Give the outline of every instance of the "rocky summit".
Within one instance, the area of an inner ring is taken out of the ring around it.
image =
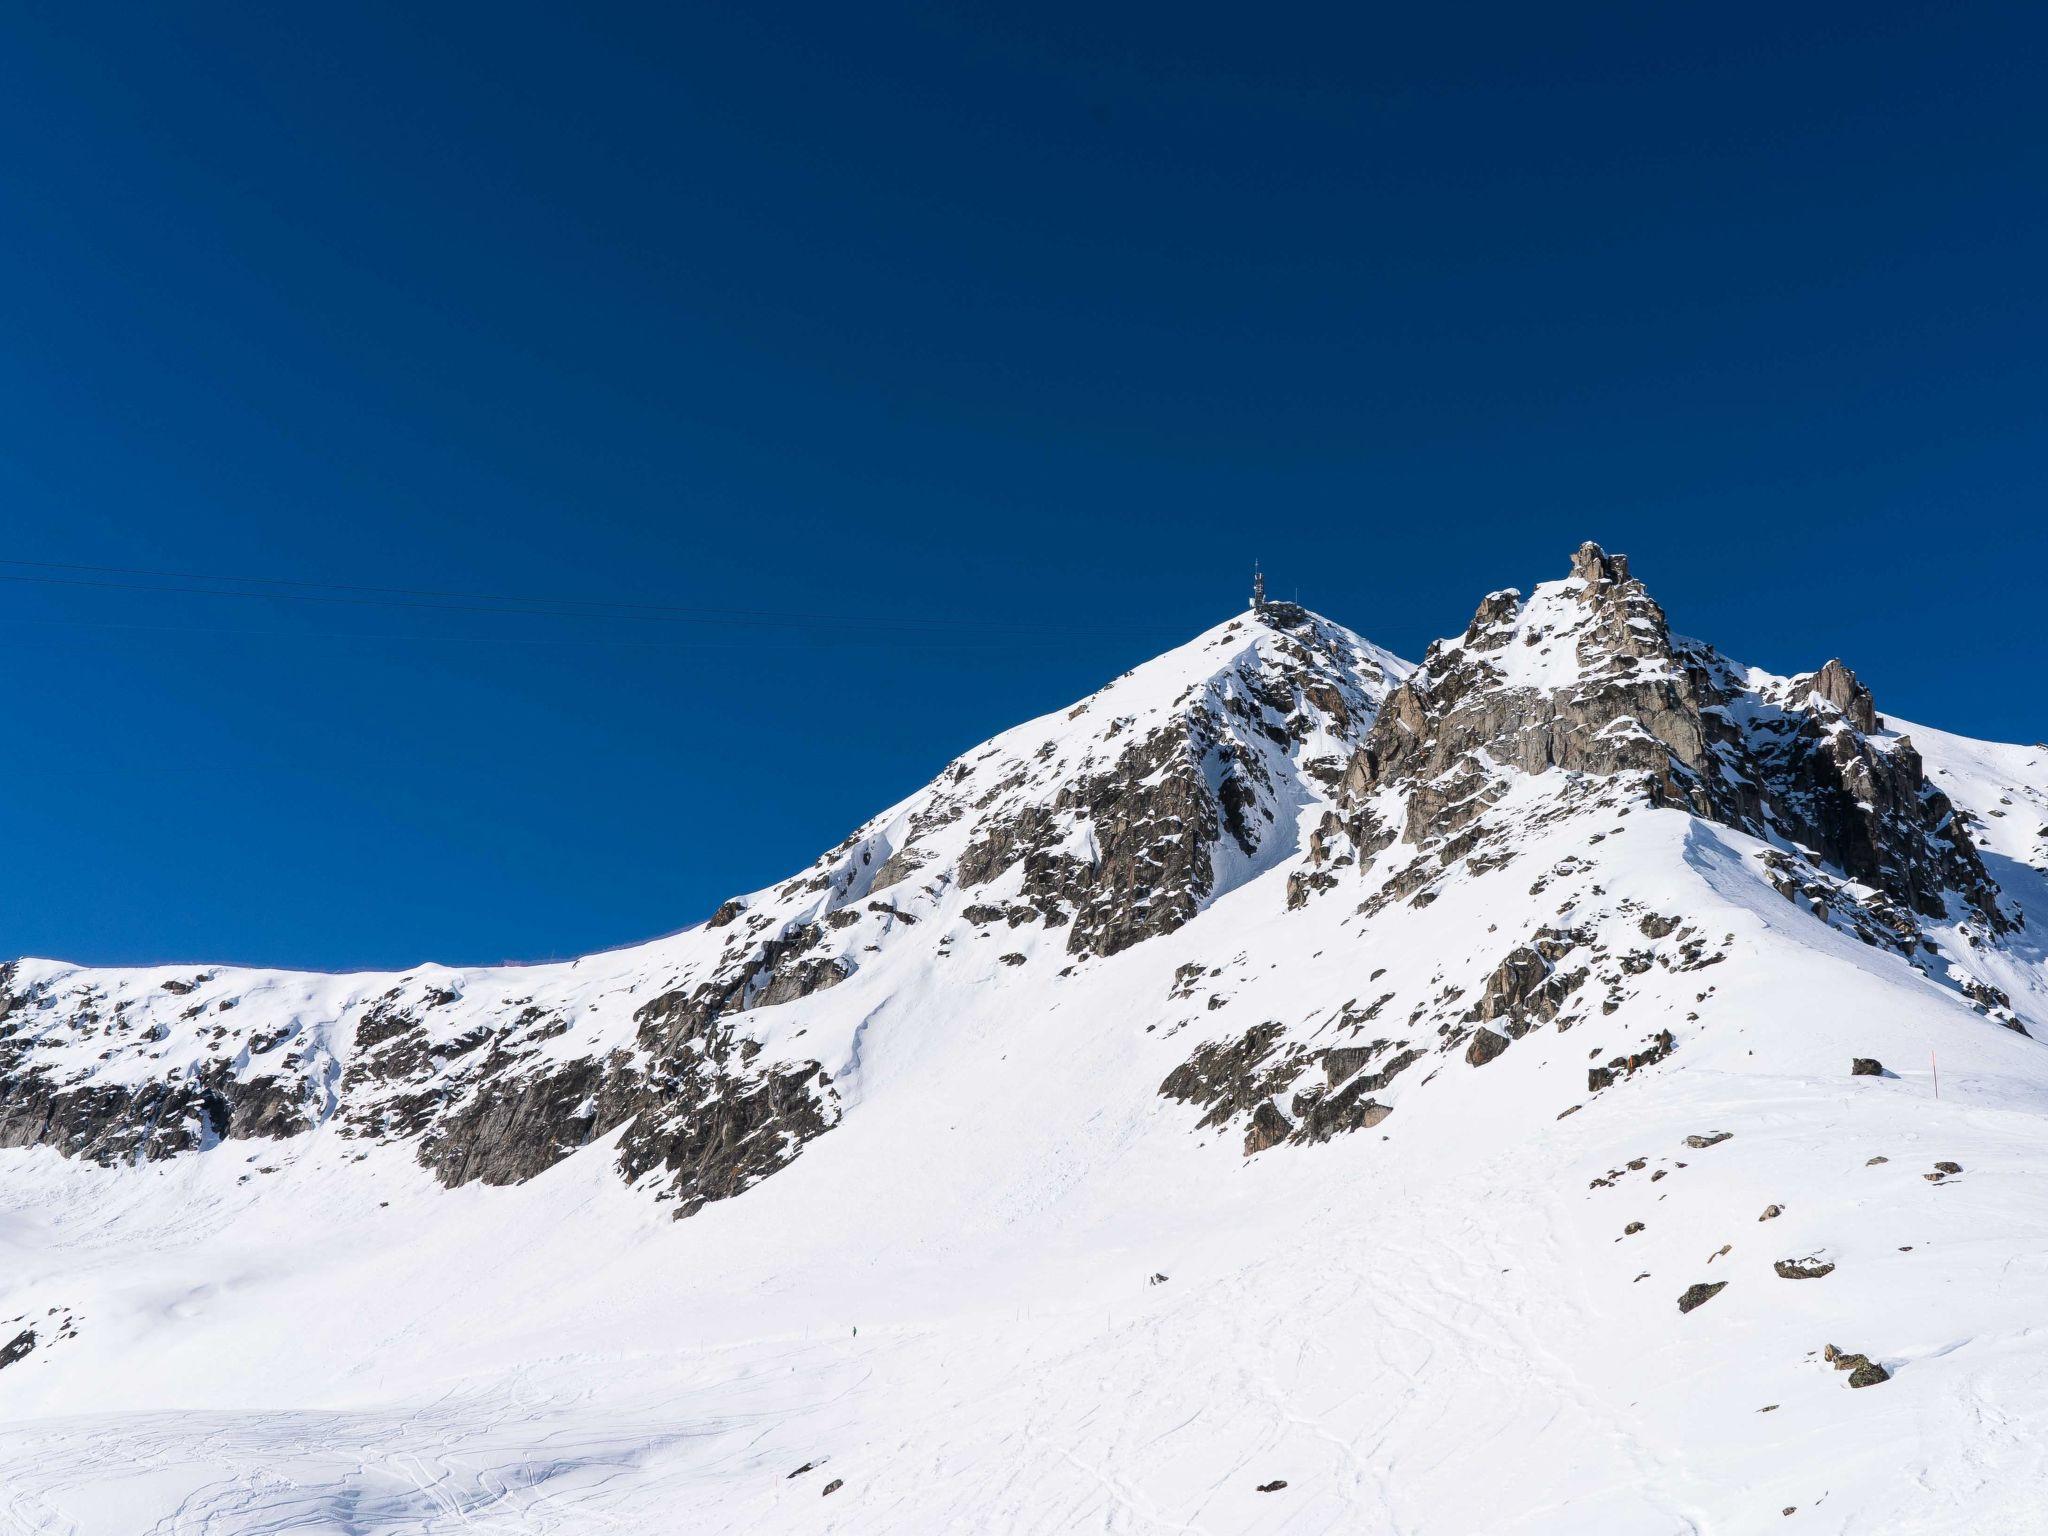
[[[2048,1413],[2048,1353],[2037,1318],[2048,1227],[2048,747],[1985,743],[1892,718],[1843,659],[1777,677],[1678,634],[1626,558],[1587,543],[1531,591],[1497,590],[1414,666],[1298,604],[1263,601],[1068,707],[972,748],[803,870],[655,943],[549,965],[328,976],[199,964],[112,970],[23,957],[0,967],[0,1531],[791,1530],[1069,1530],[1646,1532],[1783,1528],[1787,1506],[1841,1531],[2035,1529],[2048,1482],[2030,1427]]]

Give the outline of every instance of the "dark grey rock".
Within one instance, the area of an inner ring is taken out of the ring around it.
[[[0,1370],[10,1366],[25,1358],[37,1345],[37,1336],[33,1327],[17,1333],[6,1345],[0,1347]]]
[[[225,1139],[290,1137],[310,1128],[308,1083],[272,1076],[242,1081],[230,1059],[218,1059],[190,1078],[118,1085],[60,1082],[45,1069],[24,1066],[28,1043],[8,1040],[0,1024],[0,1148],[41,1145],[106,1166],[139,1161],[157,1161]]]
[[[1793,1280],[1822,1278],[1833,1272],[1836,1265],[1810,1258],[1798,1259],[1783,1259],[1775,1261],[1774,1268],[1778,1277]]]
[[[1180,1102],[1200,1104],[1207,1109],[1198,1124],[1204,1128],[1219,1127],[1240,1116],[1247,1116],[1263,1101],[1283,1090],[1299,1073],[1303,1062],[1295,1052],[1274,1056],[1285,1029],[1276,1022],[1254,1026],[1239,1040],[1204,1044],[1163,1080],[1160,1095]]]
[[[1255,856],[1269,834],[1276,783],[1267,759],[1274,748],[1292,755],[1320,726],[1351,743],[1375,711],[1343,638],[1327,623],[1291,605],[1269,604],[1259,618],[1285,633],[1240,663],[1227,690],[1209,692],[1145,735],[1124,741],[1115,760],[1061,782],[1052,796],[986,820],[954,865],[958,884],[971,890],[1018,869],[1024,905],[1071,923],[1066,948],[1074,956],[1109,955],[1184,925],[1214,893],[1218,849]],[[1074,819],[1091,831],[1089,855],[1073,852],[1069,831]],[[1290,894],[1297,904],[1331,882],[1304,875]]]
[[[1465,1053],[1467,1063],[1474,1066],[1482,1066],[1494,1060],[1508,1048],[1509,1039],[1489,1029],[1483,1027],[1475,1031]]]
[[[1538,774],[1557,768],[1602,777],[1637,775],[1651,804],[1676,806],[1752,833],[1792,839],[1816,861],[1883,893],[1884,907],[1865,916],[1861,926],[1903,948],[1919,940],[1912,916],[1942,917],[1953,895],[1996,933],[2015,926],[1949,800],[1929,782],[1909,740],[1884,736],[1867,690],[1837,661],[1767,697],[1751,688],[1746,674],[1708,647],[1672,638],[1662,611],[1620,558],[1588,544],[1571,561],[1585,615],[1575,643],[1579,675],[1572,687],[1548,693],[1509,686],[1495,658],[1518,622],[1519,604],[1512,592],[1489,595],[1459,642],[1433,644],[1421,668],[1388,696],[1343,776],[1336,819],[1363,859],[1397,837],[1449,863],[1487,843],[1486,813],[1509,783],[1498,764]],[[1382,826],[1368,801],[1392,786],[1406,808],[1399,829]],[[1404,899],[1410,892],[1390,887],[1387,899]]]
[[[1648,1046],[1625,1055],[1615,1055],[1603,1066],[1590,1068],[1588,1072],[1588,1092],[1597,1092],[1634,1073],[1667,1058],[1676,1047],[1676,1038],[1669,1029],[1661,1030]]]
[[[1850,1372],[1849,1386],[1856,1388],[1877,1384],[1890,1379],[1890,1373],[1882,1366],[1872,1361],[1865,1354],[1842,1351],[1831,1343],[1823,1348],[1823,1359],[1832,1364],[1836,1370]]]
[[[1724,1289],[1728,1282],[1697,1283],[1689,1287],[1678,1300],[1678,1308],[1682,1314],[1687,1313],[1702,1305]]]
[[[1271,1100],[1265,1100],[1257,1106],[1245,1135],[1244,1150],[1248,1157],[1287,1140],[1293,1128]]]
[[[1465,1016],[1468,1021],[1500,1024],[1506,1034],[1515,1038],[1539,1023],[1554,1020],[1565,1003],[1586,979],[1590,971],[1584,966],[1561,972],[1556,962],[1576,946],[1578,935],[1542,930],[1538,936],[1540,944],[1522,945],[1509,953],[1483,983],[1480,996]]]

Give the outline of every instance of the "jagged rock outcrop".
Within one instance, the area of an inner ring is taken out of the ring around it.
[[[1770,831],[1817,854],[1822,862],[1880,891],[1912,913],[1941,918],[1954,898],[1996,932],[2012,926],[1979,854],[1946,795],[1928,781],[1920,755],[1908,737],[1887,735],[1868,690],[1838,661],[1829,661],[1818,673],[1763,692],[1760,700],[1739,690],[1736,668],[1704,647],[1693,644],[1686,651],[1719,688],[1722,713],[1741,725],[1735,769],[1762,784],[1764,805],[1757,823],[1735,823],[1763,835]]]
[[[15,990],[16,965],[0,966],[0,1148],[42,1145],[104,1165],[153,1160],[203,1148],[225,1139],[272,1138],[295,1135],[309,1126],[306,1085],[287,1074],[239,1075],[228,1060],[215,1061],[194,1072],[172,1071],[160,1080],[112,1084],[92,1079],[71,1079],[36,1061],[31,1023],[37,999]],[[105,1019],[90,998],[71,1022],[88,1035],[119,1033],[118,1019]]]
[[[534,1070],[529,1063],[537,1046],[562,1031],[561,1021],[530,1007],[489,1040],[469,1091],[431,1094],[426,1113],[404,1127],[424,1131],[418,1156],[446,1185],[523,1183],[583,1146],[624,1126],[617,1163],[629,1181],[662,1172],[663,1197],[680,1201],[678,1215],[689,1215],[709,1201],[735,1195],[784,1164],[837,1118],[827,1076],[815,1059],[756,1069],[761,1046],[738,1029],[729,1014],[791,1002],[837,985],[854,967],[842,957],[812,955],[823,936],[814,925],[801,925],[752,947],[695,988],[664,993],[635,1012],[636,1047]],[[432,1058],[417,1020],[378,1012],[368,1026],[371,1049],[352,1070],[359,1080],[400,1070],[415,1074]],[[460,1039],[440,1047],[461,1054],[487,1042]]]
[[[0,1110],[0,1148],[42,1145],[104,1165],[158,1159],[204,1148],[224,1139],[292,1136],[308,1126],[296,1085],[271,1077],[244,1084],[221,1069],[193,1081],[119,1086],[58,1087],[46,1073],[27,1073],[11,1082]]]
[[[1465,1016],[1469,1021],[1499,1025],[1501,1032],[1511,1040],[1541,1023],[1554,1020],[1568,999],[1584,984],[1590,972],[1584,964],[1565,971],[1559,964],[1581,943],[1583,935],[1546,928],[1537,932],[1531,943],[1515,948],[1486,979],[1480,997]]]
[[[1432,645],[1421,668],[1391,694],[1346,775],[1345,790],[1354,801],[1391,782],[1409,789],[1402,837],[1412,844],[1439,843],[1468,825],[1499,792],[1499,777],[1476,757],[1533,774],[1557,768],[1601,775],[1646,774],[1662,803],[1682,802],[1705,814],[1711,804],[1697,793],[1708,758],[1701,700],[1672,656],[1663,612],[1628,573],[1627,562],[1588,543],[1573,558],[1571,579],[1526,608],[1513,590],[1485,598],[1462,637]]]
[[[1937,922],[1966,920],[1996,935],[2015,923],[1948,798],[1930,783],[1912,742],[1888,729],[1866,687],[1839,659],[1799,678],[1773,679],[1737,666],[1703,644],[1672,636],[1665,614],[1621,557],[1587,543],[1573,555],[1568,576],[1533,591],[1489,593],[1462,634],[1432,645],[1423,663],[1388,694],[1336,784],[1335,801],[1314,823],[1285,885],[1284,908],[1297,912],[1348,886],[1365,921],[1397,902],[1426,907],[1456,879],[1481,876],[1515,862],[1545,828],[1577,823],[1586,849],[1620,832],[1632,809],[1670,809],[1736,828],[1772,845],[1760,858],[1768,879],[1824,921],[1905,954],[1931,975]],[[1605,929],[1536,924],[1519,937],[1505,933],[1491,969],[1407,998],[1408,1028],[1474,1069],[1495,1061],[1529,1030],[1615,1016],[1647,970],[1700,971],[1725,959],[1725,945],[1678,917],[1634,908]],[[1248,1151],[1323,1134],[1346,1123],[1288,1085],[1307,1048],[1290,1044],[1287,1026],[1199,1050],[1161,1091],[1206,1105],[1204,1124],[1244,1124]],[[1670,1058],[1682,1036],[1659,1022],[1620,1047],[1595,1047],[1587,1088],[1596,1094]],[[1952,963],[1943,979],[2003,1021],[2010,1001],[1989,982]],[[1576,854],[1535,878],[1531,897],[1594,866]]]
[[[658,1169],[664,1174],[665,1194],[680,1201],[678,1216],[689,1215],[710,1201],[734,1196],[790,1161],[806,1142],[825,1132],[838,1118],[828,1075],[817,1060],[756,1067],[761,1048],[700,1004],[672,994],[651,1001],[636,1014],[642,1040],[659,1039],[660,1048],[601,1101],[593,1134],[603,1135],[612,1125],[629,1123],[617,1157],[621,1172],[633,1182]],[[824,972],[810,971],[822,988]]]
[[[1021,900],[1047,927],[1066,927],[1066,951],[1077,956],[1107,956],[1181,927],[1220,891],[1289,849],[1273,845],[1293,832],[1281,822],[1302,776],[1334,775],[1372,720],[1399,663],[1360,645],[1355,636],[1292,604],[1268,603],[1241,627],[1259,643],[1239,649],[1233,663],[1154,714],[1149,724],[1113,722],[1099,746],[1051,777],[1017,763],[961,812],[984,814],[953,868],[959,884],[973,890],[1014,875]],[[891,858],[909,857],[926,829],[911,827],[911,842]]]
[[[1839,660],[1790,682],[1761,684],[1708,646],[1672,637],[1663,612],[1620,556],[1588,543],[1573,556],[1569,578],[1540,587],[1527,604],[1512,590],[1488,595],[1462,636],[1432,645],[1422,666],[1391,694],[1346,771],[1337,824],[1367,858],[1396,836],[1446,864],[1479,851],[1488,834],[1481,820],[1511,784],[1510,774],[1570,773],[1628,782],[1650,805],[1678,807],[1804,852],[1909,913],[1941,918],[1954,901],[1996,932],[2013,922],[1948,798],[1929,782],[1911,740],[1887,733],[1868,691]]]
[[[1224,826],[1246,855],[1257,853],[1257,835],[1244,816],[1245,805],[1256,800],[1242,778],[1257,760],[1227,748],[1206,709],[1128,745],[1108,769],[1062,787],[1049,805],[1028,805],[1013,818],[994,824],[963,853],[956,868],[960,885],[982,887],[1013,868],[1021,870],[1021,898],[1048,925],[1069,927],[1068,952],[1107,955],[1179,927],[1192,917],[1214,889],[1213,847]],[[1212,796],[1201,764],[1214,752],[1221,758],[1220,789]],[[1078,823],[1087,829],[1082,850],[1069,852],[1068,827]]]
[[[779,1017],[849,982],[916,932],[929,964],[947,961],[956,935],[1002,929],[1001,968],[1026,971],[1048,949],[1076,958],[1105,958],[1184,926],[1205,904],[1294,852],[1298,806],[1326,798],[1404,664],[1294,604],[1268,604],[1119,679],[1070,710],[1009,732],[953,763],[928,787],[853,833],[792,879],[721,903],[699,930],[631,954],[532,970],[325,978],[216,969],[96,974],[39,962],[31,982],[0,971],[0,1146],[40,1145],[107,1163],[165,1159],[245,1137],[294,1138],[320,1127],[358,1144],[401,1143],[445,1184],[520,1184],[597,1141],[615,1137],[618,1169],[689,1211],[739,1192],[784,1165],[839,1118],[832,1066]],[[1381,1114],[1366,1091],[1302,1097],[1310,1136]],[[842,1033],[832,1045],[842,1069],[850,1050]]]
[[[1587,544],[1563,581],[1487,595],[1462,634],[1434,645],[1416,670],[1295,604],[1266,602],[1071,707],[993,738],[781,884],[724,901],[701,927],[638,951],[557,966],[346,979],[192,968],[101,974],[38,962],[0,970],[0,1147],[41,1145],[108,1164],[159,1159],[248,1138],[292,1138],[321,1127],[353,1142],[401,1143],[445,1184],[518,1184],[611,1137],[619,1170],[689,1212],[773,1174],[839,1118],[838,1075],[857,1070],[861,1017],[899,997],[889,966],[909,952],[919,987],[953,967],[973,986],[1041,985],[1180,932],[1209,906],[1283,868],[1274,920],[1330,903],[1362,931],[1321,939],[1335,952],[1363,943],[1311,1019],[1284,1008],[1238,1013],[1233,991],[1262,969],[1223,952],[1179,963],[1165,995],[1186,1014],[1145,1025],[1199,1042],[1159,1088],[1255,1153],[1378,1127],[1436,1070],[1486,1066],[1534,1030],[1615,1019],[1574,1069],[1598,1093],[1668,1058],[1684,1031],[1621,1013],[1644,975],[1702,970],[1724,958],[1723,941],[1677,915],[1587,905],[1588,851],[1643,806],[1685,811],[1764,838],[1764,875],[1791,901],[1932,971],[1932,921],[1960,913],[1994,939],[2012,924],[1967,829],[1852,671],[1836,660],[1799,679],[1767,679],[1677,636],[1623,558]],[[1569,824],[1584,842],[1525,885],[1544,901],[1432,976],[1382,984],[1364,931],[1392,903],[1424,908],[1458,879],[1505,869],[1543,827]],[[2015,1028],[2009,996],[1953,964],[1942,979]],[[859,1007],[814,1002],[844,986]]]
[[[1712,1283],[1700,1282],[1688,1287],[1678,1300],[1678,1308],[1681,1313],[1689,1313],[1704,1304],[1726,1288],[1728,1282],[1718,1282]]]
[[[769,1060],[738,1022],[752,1009],[792,1002],[840,983],[854,968],[848,958],[812,953],[823,941],[816,927],[799,924],[772,938],[743,941],[704,981],[641,1005],[634,1040],[611,1050],[560,1059],[553,1044],[571,1029],[566,1009],[519,997],[475,1009],[455,990],[423,979],[348,998],[323,1026],[300,1020],[241,1032],[230,1026],[242,998],[231,991],[178,1010],[198,1059],[139,1081],[103,1081],[95,1069],[101,1060],[161,1055],[173,1030],[156,997],[183,999],[197,989],[181,982],[110,998],[95,990],[19,985],[17,967],[0,967],[0,1148],[39,1145],[110,1166],[200,1152],[224,1140],[295,1137],[329,1121],[344,1138],[412,1142],[418,1160],[446,1185],[523,1183],[591,1142],[622,1129],[617,1163],[628,1180],[651,1179],[683,1215],[739,1192],[786,1163],[838,1118],[829,1078],[816,1059]]]
[[[1480,1028],[1473,1033],[1464,1055],[1466,1063],[1473,1066],[1482,1066],[1494,1060],[1508,1049],[1509,1041],[1506,1037],[1487,1028]]]
[[[1241,1120],[1246,1124],[1244,1150],[1248,1156],[1285,1142],[1310,1144],[1381,1123],[1393,1110],[1373,1097],[1423,1057],[1420,1051],[1399,1048],[1395,1042],[1380,1039],[1363,1046],[1309,1047],[1283,1044],[1286,1029],[1276,1021],[1254,1026],[1239,1039],[1203,1045],[1161,1083],[1160,1093],[1167,1098],[1203,1107],[1202,1127],[1222,1127]],[[1392,1051],[1378,1071],[1363,1071],[1369,1061]],[[1313,1080],[1319,1067],[1325,1081]]]
[[[38,1333],[33,1327],[19,1331],[0,1348],[0,1369],[14,1365],[27,1358],[34,1350],[38,1342]]]

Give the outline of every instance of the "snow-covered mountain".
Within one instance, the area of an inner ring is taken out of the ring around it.
[[[1415,668],[1294,604],[1263,603],[1062,710],[977,747],[798,874],[658,943],[548,966],[329,976],[192,966],[102,971],[25,958],[0,971],[0,1531],[1661,1531],[2048,1530],[2048,1341],[2036,1321],[2048,1275],[2048,748],[1992,745],[1890,720],[1843,663],[1774,678],[1676,635],[1624,559],[1585,545],[1562,580],[1495,595]]]

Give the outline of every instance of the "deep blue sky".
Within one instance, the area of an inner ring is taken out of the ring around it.
[[[0,592],[7,732],[0,758],[0,949],[110,962],[194,957],[334,967],[562,955],[664,932],[793,869],[982,737],[1072,698],[1239,607],[1254,554],[1287,591],[1408,655],[1462,624],[1483,591],[1553,577],[1584,536],[1629,552],[1680,628],[1782,671],[1845,655],[1895,713],[2002,739],[2048,736],[2044,629],[2048,14],[2039,7],[1332,6],[668,7],[236,6],[88,8],[54,3],[0,14],[0,558],[342,584],[767,611],[775,622],[461,612],[312,587],[323,602],[133,590],[194,583],[0,564]]]

